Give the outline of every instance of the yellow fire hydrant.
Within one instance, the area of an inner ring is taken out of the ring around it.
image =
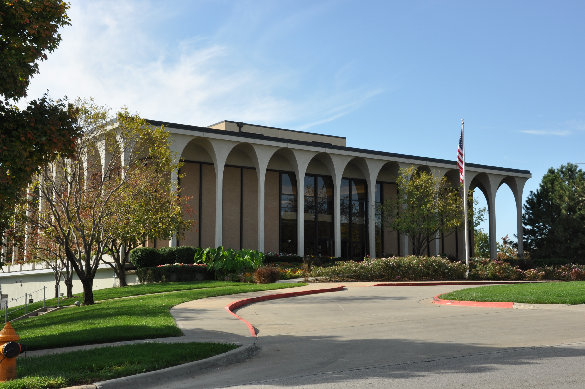
[[[16,362],[16,358],[24,349],[23,345],[16,342],[21,339],[20,338],[11,325],[9,321],[0,332],[0,382],[11,380],[16,378],[17,374]]]

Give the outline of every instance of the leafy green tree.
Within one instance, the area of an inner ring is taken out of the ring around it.
[[[576,165],[570,163],[557,169],[550,168],[543,177],[539,187],[535,192],[531,191],[524,205],[523,219],[524,235],[524,246],[530,253],[532,259],[564,259],[568,261],[585,261],[585,172]]]
[[[79,134],[79,130],[75,125],[75,111],[72,106],[64,101],[54,101],[46,95],[30,102],[24,111],[14,105],[17,100],[25,96],[31,77],[38,72],[39,61],[46,59],[48,53],[56,49],[61,39],[58,29],[70,23],[66,12],[68,8],[67,3],[57,0],[26,0],[16,1],[0,0],[0,239],[9,225],[9,220],[18,202],[26,197],[25,190],[39,169],[55,158],[58,153],[69,154],[73,152],[75,139]]]
[[[136,178],[151,173],[153,168],[168,168],[163,172],[169,172],[173,158],[169,151],[168,136],[162,127],[144,126],[144,121],[123,111],[112,118],[107,108],[98,106],[91,101],[79,102],[78,124],[84,131],[84,136],[77,140],[75,153],[72,158],[57,158],[53,164],[51,172],[45,171],[39,183],[46,212],[35,219],[42,233],[49,234],[62,249],[67,260],[73,268],[83,286],[85,305],[93,304],[93,280],[104,255],[110,250],[115,239],[127,244],[116,231],[129,232],[124,229],[117,230],[112,227],[112,222],[122,223],[149,213],[144,209],[139,216],[125,213],[135,211],[136,207],[127,208],[123,205],[128,197],[136,193]],[[103,158],[104,164],[99,162],[98,149],[104,156],[111,151],[111,158]],[[158,191],[155,180],[150,187],[151,191]],[[141,189],[146,188],[147,177],[143,179]],[[130,148],[132,153],[123,153]]]
[[[481,229],[479,228],[474,230],[474,256],[481,258],[490,258],[490,252],[489,235]]]
[[[170,239],[175,233],[180,234],[191,227],[192,221],[188,217],[191,213],[188,208],[186,198],[173,189],[170,177],[173,170],[178,170],[179,166],[174,160],[168,147],[168,133],[158,128],[152,128],[145,120],[124,111],[118,118],[119,130],[117,136],[127,144],[136,145],[133,151],[135,156],[131,158],[129,165],[124,168],[125,183],[118,193],[111,201],[112,212],[110,217],[105,221],[105,232],[107,236],[109,253],[113,261],[105,262],[112,267],[118,278],[121,286],[127,286],[125,268],[129,261],[129,252],[139,246],[147,239]],[[156,148],[158,152],[154,153],[140,147]],[[150,156],[147,160],[142,158],[146,155]]]
[[[423,171],[416,171],[411,168],[402,170],[397,178],[398,194],[395,200],[388,200],[382,205],[385,224],[395,230],[408,235],[412,242],[414,255],[422,255],[430,243],[437,238],[438,233],[442,231],[446,235],[453,233],[463,220],[463,203],[460,197],[459,188],[452,186],[445,177],[441,178],[435,178],[430,174]]]

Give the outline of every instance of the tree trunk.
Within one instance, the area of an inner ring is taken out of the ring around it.
[[[73,282],[72,275],[70,276],[64,280],[66,287],[67,291],[67,298],[72,298],[73,296],[72,289],[73,291]]]
[[[116,265],[114,270],[119,281],[119,286],[122,287],[128,286],[126,278],[126,273],[125,266],[123,265]]]
[[[86,305],[93,305],[94,303],[93,288],[93,277],[86,277],[81,280],[83,288],[83,292],[84,300],[83,304]]]
[[[59,290],[60,280],[60,276],[58,279],[56,276],[55,281],[55,298],[58,298],[59,296]]]

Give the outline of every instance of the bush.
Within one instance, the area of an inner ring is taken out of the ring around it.
[[[362,262],[350,261],[340,262],[336,262],[334,266],[326,267],[314,267],[310,275],[313,277],[321,277],[329,281],[397,281],[438,280],[448,280],[463,279],[465,275],[465,265],[459,262],[451,262],[446,259],[438,257],[420,257],[411,256],[407,257],[397,257],[374,259],[366,259]]]
[[[193,264],[195,256],[197,250],[202,250],[187,246],[181,246],[179,247],[164,247],[157,249],[146,247],[141,247],[131,250],[129,258],[131,263],[138,269],[146,267],[155,267],[161,265],[178,263],[185,264]]]
[[[284,254],[269,252],[264,255],[264,263],[268,264],[269,263],[285,262],[292,263],[301,263],[303,262],[303,258],[297,255],[289,254]]]
[[[246,249],[238,250],[229,249],[225,250],[221,246],[215,249],[209,248],[196,253],[197,258],[208,266],[209,269],[214,271],[217,278],[224,278],[236,274],[238,275],[247,272],[252,272],[261,266],[265,255],[259,251]]]
[[[157,249],[146,247],[139,247],[132,250],[129,255],[129,259],[132,264],[138,269],[145,267],[153,267],[157,266],[161,264],[162,257]]]
[[[271,266],[264,266],[259,268],[254,272],[253,276],[254,282],[262,284],[269,283],[273,283],[279,280],[280,276],[280,271],[278,268]]]
[[[140,283],[171,282],[200,281],[211,279],[211,276],[206,265],[185,264],[175,263],[176,264],[164,265],[160,265],[156,267],[146,267],[137,269],[136,273]]]
[[[477,280],[522,280],[524,277],[524,272],[517,267],[513,266],[506,262],[497,260],[483,259],[479,260],[474,260],[470,265],[470,278]]]

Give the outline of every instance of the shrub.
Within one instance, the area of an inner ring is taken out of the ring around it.
[[[497,260],[483,259],[475,260],[471,263],[470,276],[471,279],[482,280],[520,280],[524,278],[524,272],[517,267],[513,266],[506,262]]]
[[[264,256],[264,263],[275,263],[280,262],[297,263],[301,263],[303,262],[303,258],[297,255],[292,254],[288,254],[268,252]]]
[[[137,269],[147,267],[154,267],[160,265],[179,263],[186,264],[193,264],[197,250],[202,250],[187,246],[182,246],[178,247],[164,247],[157,249],[146,247],[141,247],[131,250],[129,260]]]
[[[132,250],[129,255],[129,259],[132,264],[138,269],[145,267],[153,267],[157,266],[161,264],[162,257],[157,249],[146,247],[139,247]]]
[[[158,251],[160,255],[160,260],[159,265],[170,264],[178,262],[176,259],[175,247],[162,247],[158,249]]]
[[[271,266],[264,266],[259,268],[254,272],[253,276],[254,282],[263,284],[267,283],[273,283],[279,280],[280,276],[280,271],[278,268]]]
[[[247,272],[252,272],[263,264],[264,254],[258,251],[245,249],[239,250],[228,249],[226,250],[221,246],[215,249],[210,248],[206,249],[201,252],[196,253],[209,268],[215,272],[217,278],[224,278],[234,274],[238,275]]]
[[[408,257],[397,257],[374,259],[366,259],[362,262],[350,261],[340,262],[336,262],[334,266],[326,267],[314,267],[310,275],[314,277],[321,277],[330,281],[400,281],[407,280],[411,281],[420,280],[447,280],[460,279],[464,278],[465,272],[465,265],[459,262],[451,262],[446,259],[438,257],[422,257],[410,256]]]
[[[136,273],[140,283],[169,282],[174,282],[197,281],[206,280],[211,278],[206,265],[197,264],[188,264],[176,263],[174,264],[170,264],[160,265],[156,267],[146,267],[137,269]]]

